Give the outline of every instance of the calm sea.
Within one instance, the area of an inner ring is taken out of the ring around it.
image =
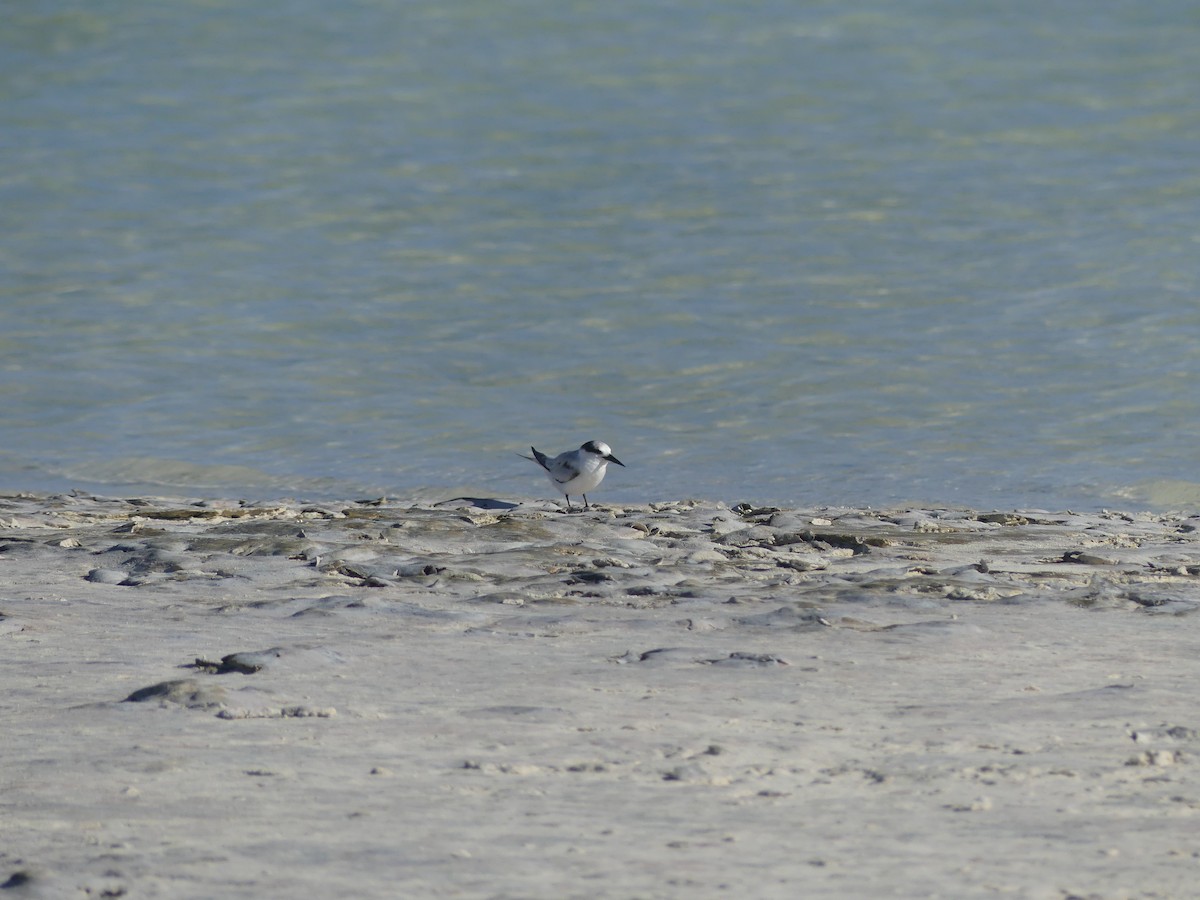
[[[636,501],[693,496],[737,502],[880,505],[903,502],[1000,507],[1200,506],[1200,8],[1184,0],[1014,0],[999,5],[940,0],[538,3],[527,0],[287,0],[263,5],[217,0],[48,0],[9,5],[0,46],[0,489],[316,496],[453,492],[543,497],[550,486],[516,452],[558,451],[601,438],[624,460],[594,500]]]

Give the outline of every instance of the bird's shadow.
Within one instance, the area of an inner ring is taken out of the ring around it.
[[[476,508],[488,510],[508,510],[517,508],[520,504],[493,498],[456,497],[433,504],[439,506],[448,505],[461,502]]]

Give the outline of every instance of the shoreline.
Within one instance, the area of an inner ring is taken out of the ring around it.
[[[552,501],[326,502],[98,498],[84,495],[0,495],[0,670],[7,738],[0,747],[0,884],[23,896],[248,897],[320,892],[357,896],[569,897],[844,896],[1172,896],[1192,891],[1200,843],[1179,820],[1200,815],[1200,719],[1192,700],[1200,669],[1200,519],[1182,514],[941,509],[782,509],[684,501],[563,513]]]

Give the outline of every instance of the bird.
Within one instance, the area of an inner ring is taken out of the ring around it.
[[[572,510],[570,499],[571,494],[583,497],[585,510],[589,508],[586,492],[597,487],[605,477],[607,466],[610,462],[624,467],[623,463],[613,455],[610,447],[602,441],[589,440],[577,450],[567,451],[551,458],[531,446],[532,457],[520,455],[537,463],[555,486],[566,497],[568,511]]]

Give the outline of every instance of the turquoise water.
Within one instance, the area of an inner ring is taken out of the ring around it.
[[[1200,271],[1200,13],[1189,3],[1011,3],[990,10],[953,2],[589,4],[380,2],[246,4],[99,0],[25,4],[0,33],[0,488],[306,495],[456,491],[539,497],[549,486],[515,453],[605,439],[624,462],[595,498],[631,501],[687,496],[739,501],[881,505],[906,501],[1008,507],[1189,506],[1200,502]]]

